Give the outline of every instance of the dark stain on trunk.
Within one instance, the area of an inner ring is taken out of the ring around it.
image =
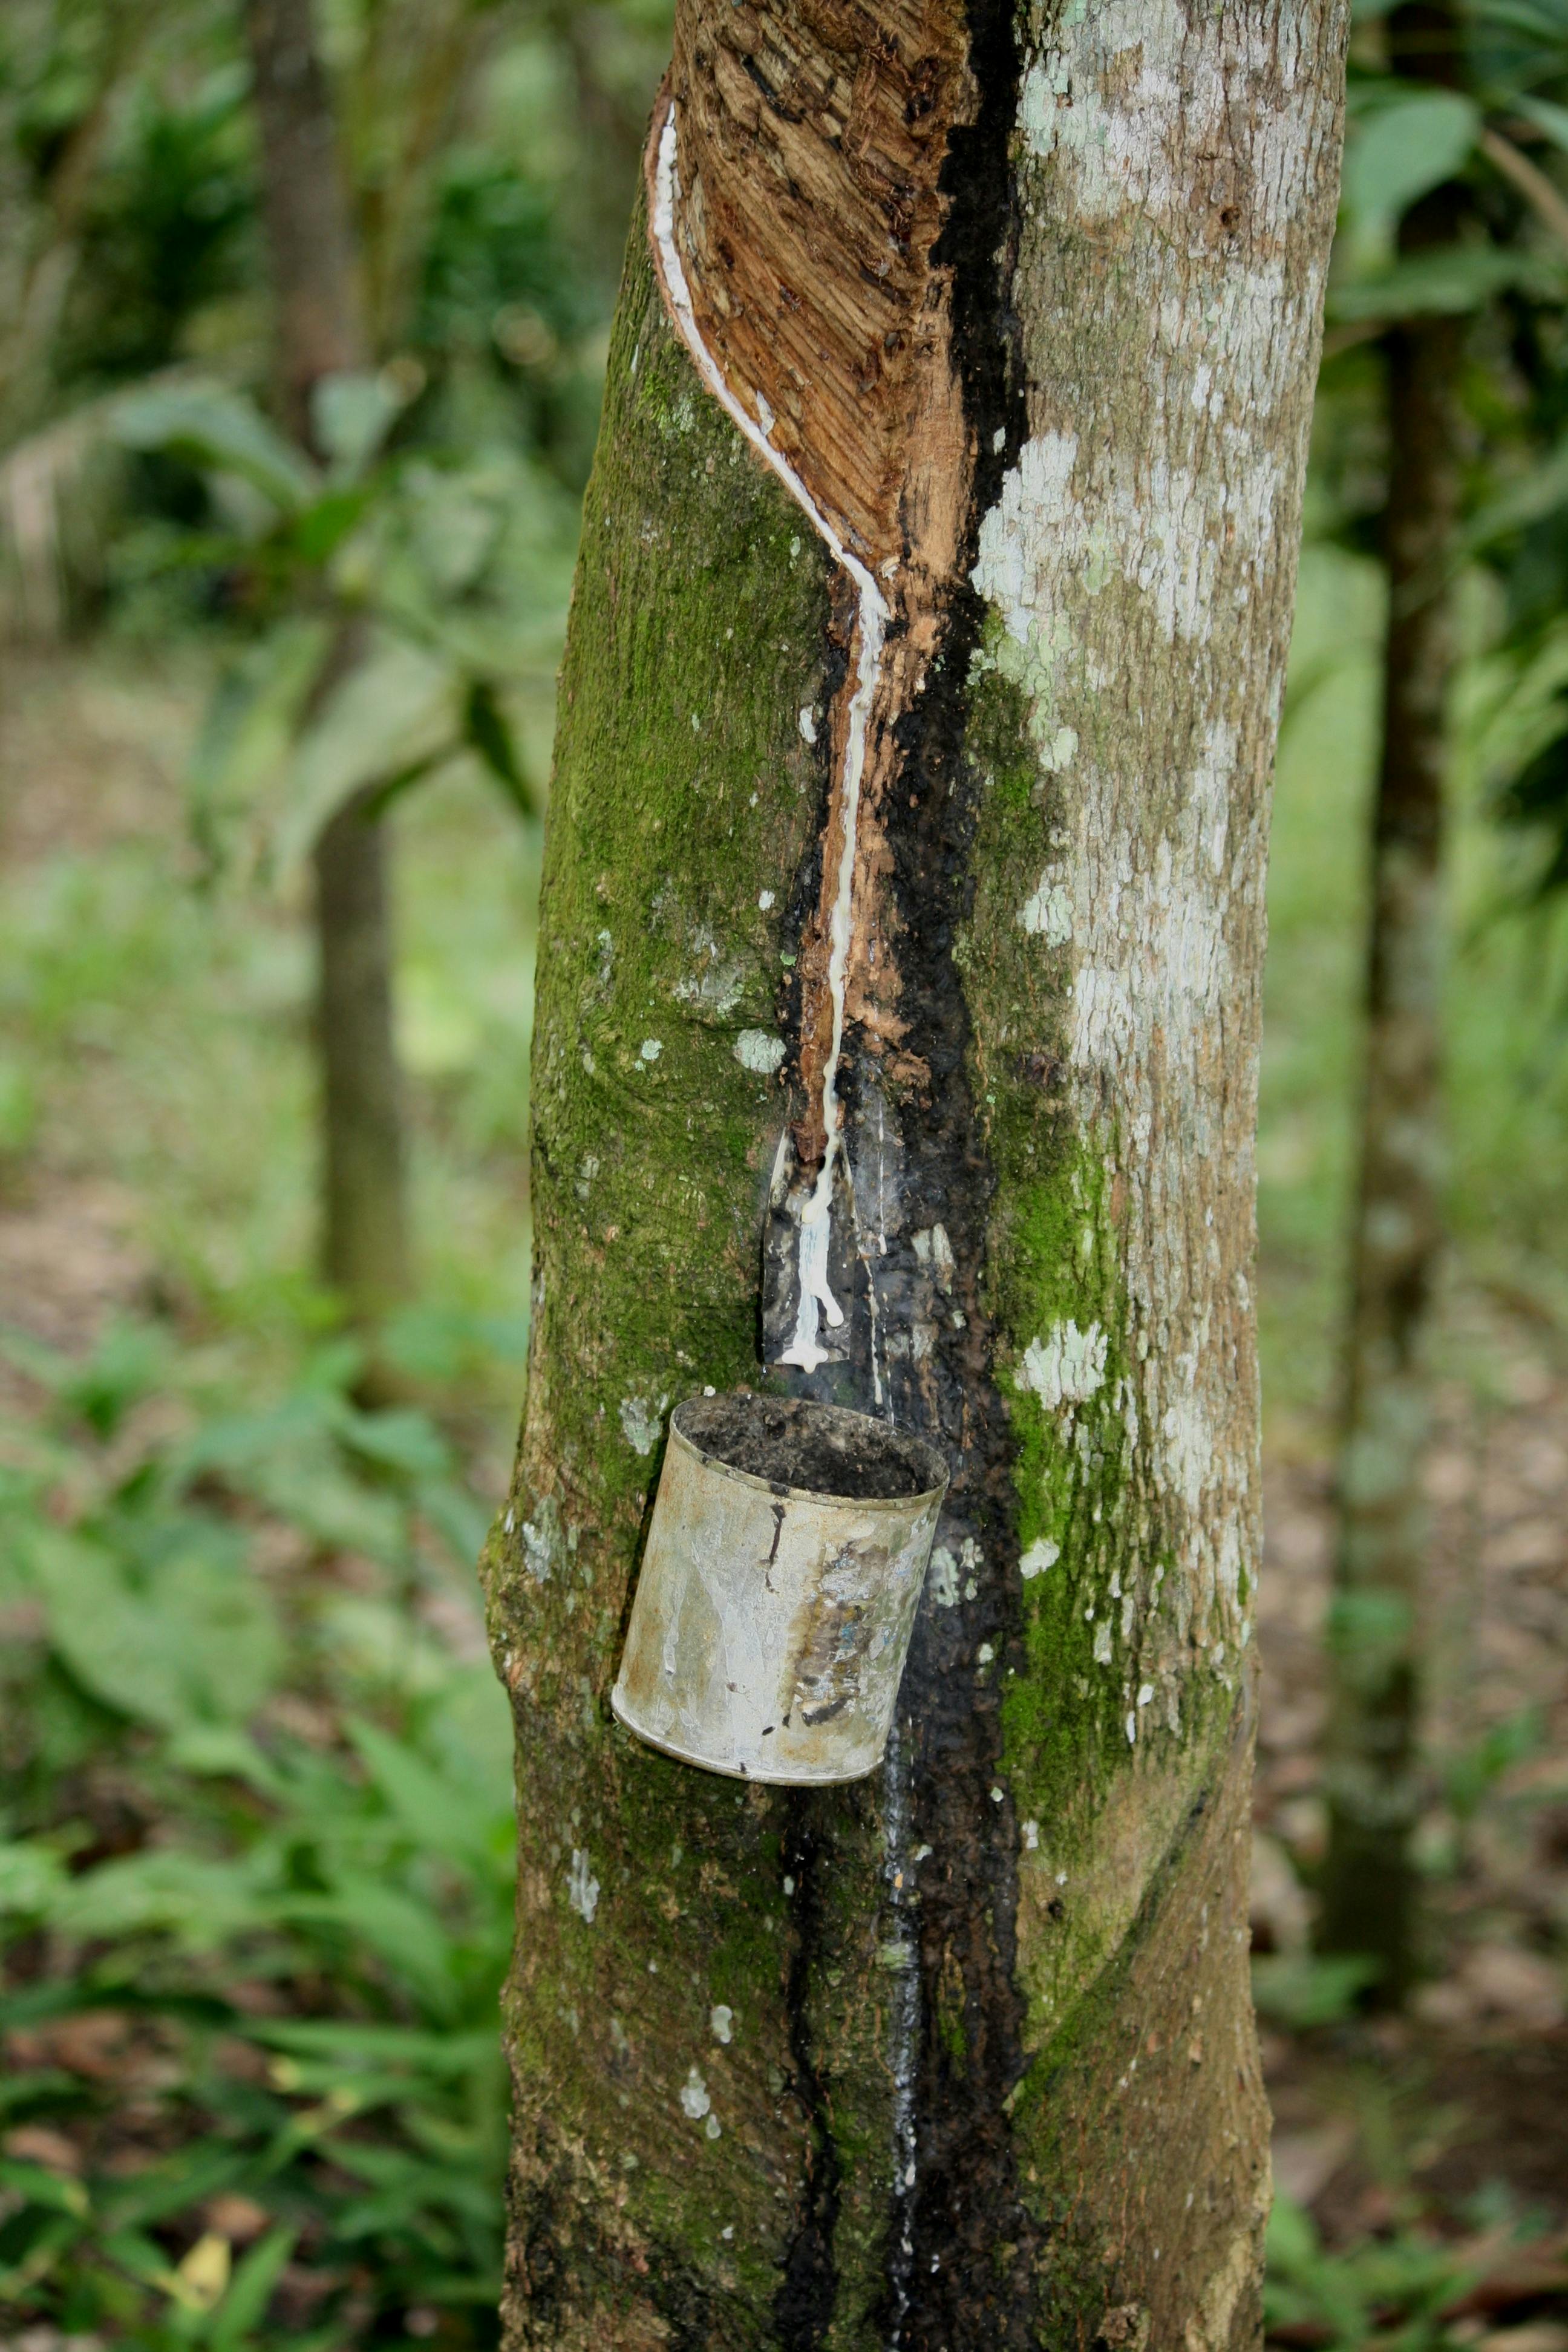
[[[826,1799],[813,1791],[788,1791],[784,1798],[785,1822],[781,1852],[784,1874],[794,1884],[792,1908],[795,1933],[786,1984],[794,2091],[808,2119],[811,2138],[797,2224],[787,2252],[773,2311],[780,2352],[818,2352],[832,2321],[837,2284],[834,2242],[839,2207],[840,2170],[826,2090],[816,2063],[810,2032],[810,1982],[814,1963],[824,1937],[816,1811]]]
[[[1010,1434],[984,1307],[986,1220],[994,1186],[971,1075],[972,1028],[953,949],[972,906],[971,851],[982,782],[967,752],[969,661],[980,640],[984,608],[969,584],[980,528],[1026,436],[1023,366],[1010,291],[1016,236],[1010,152],[1021,73],[1011,0],[972,0],[967,15],[979,112],[952,133],[941,183],[950,208],[931,262],[952,270],[952,349],[976,458],[963,547],[944,604],[942,645],[918,700],[896,721],[897,776],[884,803],[901,1015],[931,1080],[916,1093],[889,1087],[882,1064],[851,1027],[838,1079],[859,1233],[836,1202],[829,1276],[847,1325],[827,1338],[837,1358],[813,1375],[785,1374],[792,1391],[885,1414],[941,1445],[954,1476],[938,1541],[961,1560],[959,1606],[923,1606],[900,1698],[900,1790],[882,1790],[886,1830],[907,1801],[902,1852],[931,1850],[918,1867],[906,1861],[896,1927],[914,1946],[913,2045],[892,2053],[910,2106],[900,2116],[884,2292],[871,2322],[889,2352],[1022,2352],[1034,2343],[1029,2284],[1040,2234],[1022,2199],[1006,2100],[1024,2073],[1024,2000],[1015,1981],[1018,1825],[1002,1784],[1000,1689],[1022,1620]],[[816,1845],[816,1809],[841,1798],[790,1799],[796,1935],[787,1992],[797,2091],[811,2119],[814,2151],[774,2315],[782,2352],[816,2352],[835,2314],[838,2174],[827,2098],[812,2050],[813,1986],[826,1949]],[[795,1228],[775,1204],[762,1246],[763,1361],[773,1362],[794,1321]],[[821,885],[820,836],[795,881],[788,914],[803,921]],[[852,621],[842,575],[836,590],[834,684],[841,680]],[[785,987],[785,1034],[799,1034],[800,990]]]
[[[951,1311],[939,1313],[916,1394],[899,1397],[900,1412],[957,1452],[947,1542],[963,1538],[959,1605],[922,1611],[900,1703],[911,1767],[910,1846],[932,1849],[919,1871],[920,2036],[915,2086],[915,2182],[902,2192],[893,2245],[909,2244],[884,2315],[898,2352],[968,2352],[1033,2345],[1030,2284],[1039,2231],[1022,2198],[1006,2100],[1024,2072],[1024,2000],[1015,1979],[1018,1824],[1001,1781],[1001,1684],[1020,1639],[1021,1595],[1008,1419],[997,1388],[984,1302],[985,1222],[993,1188],[971,1076],[971,1026],[952,948],[972,903],[971,850],[981,781],[966,753],[968,673],[984,611],[969,583],[979,529],[1026,437],[1023,370],[1010,295],[1016,230],[1009,152],[1020,72],[1011,0],[971,0],[972,63],[982,98],[975,123],[953,132],[942,181],[952,206],[934,259],[953,268],[953,347],[977,459],[963,551],[949,607],[945,644],[922,697],[900,724],[903,767],[889,814],[904,1015],[931,1073],[930,1097],[900,1106],[907,1229],[943,1226],[952,1258]]]

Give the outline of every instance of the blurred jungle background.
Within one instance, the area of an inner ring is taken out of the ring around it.
[[[495,2007],[510,1935],[510,1801],[506,1713],[485,1657],[473,1567],[515,1440],[529,1309],[527,1078],[535,901],[558,653],[637,150],[669,34],[668,0],[5,0],[0,34],[0,2330],[19,2350],[493,2341],[506,2119]],[[1278,2132],[1268,2324],[1279,2345],[1568,2348],[1568,0],[1480,0],[1357,16],[1348,149],[1277,792],[1259,1167],[1268,1539],[1254,1908],[1257,1983]]]

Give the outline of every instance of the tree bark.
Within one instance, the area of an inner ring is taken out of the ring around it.
[[[1345,1353],[1345,1400],[1338,1478],[1338,1549],[1329,1643],[1332,1696],[1326,1765],[1331,1819],[1319,1938],[1324,1950],[1364,1955],[1378,1967],[1370,1999],[1397,2007],[1417,1969],[1420,1917],[1411,1839],[1420,1807],[1420,1612],[1426,1534],[1422,1482],[1430,1419],[1426,1352],[1433,1283],[1442,1241],[1440,1053],[1442,799],[1447,756],[1446,707],[1454,662],[1452,584],[1460,500],[1462,320],[1411,320],[1385,338],[1390,477],[1383,532],[1390,604],[1384,652],[1383,744],[1373,813],[1361,1171],[1352,1232],[1352,1301]],[[1461,55],[1452,10],[1426,5],[1398,8],[1389,21],[1394,70],[1424,84],[1455,82]],[[1460,227],[1463,194],[1451,184],[1421,200],[1402,223],[1400,247],[1406,255],[1453,244]]]
[[[387,840],[368,793],[360,794],[326,824],[312,850],[318,942],[316,1025],[321,1065],[322,1274],[357,1323],[368,1328],[408,1289],[408,1255],[401,1092],[391,1014],[393,955]],[[312,394],[323,376],[363,370],[370,361],[353,231],[341,172],[330,90],[315,43],[310,0],[247,0],[247,23],[261,145],[263,207],[275,299],[278,399],[282,415],[302,446],[313,446]],[[353,656],[347,632],[329,657],[328,676],[337,676]]]
[[[520,1933],[506,2013],[517,2087],[507,2325],[520,2347],[1226,2347],[1255,2342],[1268,2140],[1247,1979],[1246,1866],[1258,1494],[1252,1162],[1268,777],[1289,633],[1305,445],[1337,176],[1343,10],[1328,0],[1268,12],[1113,1],[1058,16],[986,0],[885,0],[858,9],[683,0],[624,283],[564,668],[545,874],[534,1069],[537,1284],[530,1391],[513,1496],[487,1558],[494,1645],[519,1734]],[[639,1748],[606,1706],[669,1406],[699,1388],[782,1386],[880,1412],[942,1446],[953,1473],[885,1769],[846,1789],[736,1787]]]
[[[363,369],[370,358],[353,235],[342,177],[331,96],[316,44],[312,0],[247,0],[246,19],[261,150],[263,213],[277,316],[274,347],[279,411],[289,428],[305,447],[314,446],[311,394],[321,377]]]

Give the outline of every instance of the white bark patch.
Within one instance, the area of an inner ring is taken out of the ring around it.
[[[784,1059],[786,1048],[784,1040],[773,1034],[758,1029],[748,1029],[740,1033],[733,1048],[734,1055],[742,1067],[758,1075],[769,1076],[777,1071]]]
[[[719,2004],[711,2008],[710,2020],[710,2029],[716,2041],[726,2045],[732,2041],[733,2012],[730,2005]]]
[[[944,1225],[939,1223],[931,1227],[914,1231],[911,1239],[918,1262],[931,1269],[940,1288],[946,1294],[951,1292],[957,1263]]]
[[[592,1874],[589,1855],[586,1851],[574,1849],[572,1853],[568,1883],[568,1897],[571,1907],[589,1925],[594,1921],[601,1890],[599,1881]]]
[[[531,1518],[522,1521],[520,1529],[526,1565],[531,1575],[541,1584],[548,1580],[563,1548],[563,1536],[560,1507],[553,1495],[542,1497]]]
[[[1214,631],[1219,575],[1233,565],[1235,542],[1250,569],[1260,571],[1273,556],[1282,467],[1266,438],[1240,426],[1226,426],[1227,466],[1218,472],[1162,457],[1152,463],[1109,445],[1087,445],[1080,464],[1079,436],[1050,433],[1027,443],[1004,483],[1002,496],[982,524],[973,583],[996,606],[1026,657],[1015,672],[1047,701],[1035,730],[1051,772],[1065,769],[1077,745],[1076,730],[1063,724],[1048,691],[1057,669],[1064,613],[1050,592],[1066,555],[1079,582],[1095,594],[1119,580],[1144,597],[1165,639],[1206,645]]]
[[[710,2114],[712,2100],[700,2071],[693,2063],[679,2094],[679,2104],[684,2114],[691,2120],[698,2121]]]
[[[1072,1319],[1055,1325],[1046,1339],[1036,1339],[1027,1345],[1017,1378],[1019,1387],[1032,1391],[1047,1409],[1053,1410],[1063,1402],[1085,1401],[1103,1385],[1109,1337],[1097,1322],[1082,1332]]]
[[[1274,13],[1197,41],[1181,0],[1108,0],[1104,7],[1070,13],[1021,88],[1019,121],[1028,151],[1047,172],[1051,211],[1092,231],[1132,215],[1167,257],[1147,378],[1156,414],[1139,446],[1114,432],[1043,433],[1026,445],[982,532],[974,583],[1002,614],[1035,691],[1049,687],[1060,623],[1080,599],[1120,581],[1145,600],[1166,640],[1205,645],[1275,567],[1280,498],[1293,483],[1293,462],[1281,460],[1273,418],[1300,379],[1302,346],[1316,319],[1320,285],[1311,272],[1290,292],[1278,257],[1207,271],[1181,267],[1204,258],[1202,206],[1224,198],[1194,174],[1194,155],[1233,160],[1247,180],[1249,217],[1286,225],[1304,203],[1317,152],[1301,126],[1313,92],[1292,93],[1296,29]],[[1235,125],[1248,86],[1277,89],[1282,79],[1287,101],[1247,107],[1246,139],[1238,151]],[[1048,690],[1036,729],[1043,746],[1056,740],[1060,722]]]
[[[1029,1580],[1043,1573],[1060,1559],[1060,1546],[1047,1538],[1039,1538],[1028,1546],[1021,1555],[1020,1572],[1025,1580]]]
[[[1099,1198],[1117,1204],[1118,1327],[1131,1367],[1079,1444],[1110,1443],[1139,1474],[1123,1506],[1136,1546],[1173,1545],[1173,1579],[1119,1597],[1132,1740],[1142,1716],[1140,1642],[1160,1645],[1157,1716],[1173,1715],[1182,1662],[1240,1643],[1240,1583],[1256,1545],[1256,1368],[1250,1306],[1238,1275],[1249,1254],[1266,782],[1278,703],[1337,135],[1333,26],[1318,11],[1193,10],[1186,0],[1099,0],[1091,8],[1030,9],[1037,44],[1022,85],[1018,121],[1026,192],[1019,281],[1033,288],[1028,435],[979,531],[973,581],[995,611],[977,667],[994,665],[1026,695],[1046,831],[1037,880],[1012,918],[1041,954],[1040,1006],[1063,984],[1068,1088],[1081,1144],[1100,1166]],[[1016,1377],[1052,1405],[1068,1402],[1050,1340],[1033,1341]]]
[[[653,1452],[662,1431],[664,1412],[668,1405],[668,1397],[662,1397],[657,1401],[636,1395],[622,1400],[617,1410],[625,1437],[638,1454],[646,1457]]]
[[[1304,205],[1317,159],[1313,142],[1303,135],[1302,117],[1314,101],[1313,60],[1298,53],[1303,27],[1279,11],[1196,39],[1183,0],[1104,0],[1094,9],[1066,12],[1057,41],[1026,76],[1020,93],[1018,123],[1031,153],[1061,168],[1066,205],[1083,224],[1097,225],[1136,212],[1184,251],[1194,241],[1192,155],[1225,155],[1241,84],[1268,68],[1286,103],[1251,110],[1247,131],[1252,180],[1274,219],[1292,219]]]
[[[745,967],[733,960],[683,977],[674,984],[672,993],[678,1001],[697,1007],[700,1011],[721,1019],[732,1011],[745,992],[748,975]],[[658,1055],[648,1055],[646,1045],[643,1049],[644,1058],[656,1059]]]
[[[943,1546],[935,1548],[931,1556],[928,1576],[929,1588],[935,1604],[945,1609],[956,1606],[960,1598],[958,1563],[951,1549]]]
[[[1071,904],[1061,870],[1047,868],[1036,890],[1018,914],[1018,923],[1026,933],[1043,938],[1048,947],[1060,947],[1068,943],[1072,935]]]

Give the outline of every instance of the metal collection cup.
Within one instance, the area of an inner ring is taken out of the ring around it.
[[[613,1704],[617,1717],[641,1739],[670,1755],[715,1772],[774,1783],[829,1783],[858,1779],[877,1768],[886,1745],[948,1474],[935,1448],[866,1415],[817,1402],[746,1393],[690,1399],[676,1408]]]

